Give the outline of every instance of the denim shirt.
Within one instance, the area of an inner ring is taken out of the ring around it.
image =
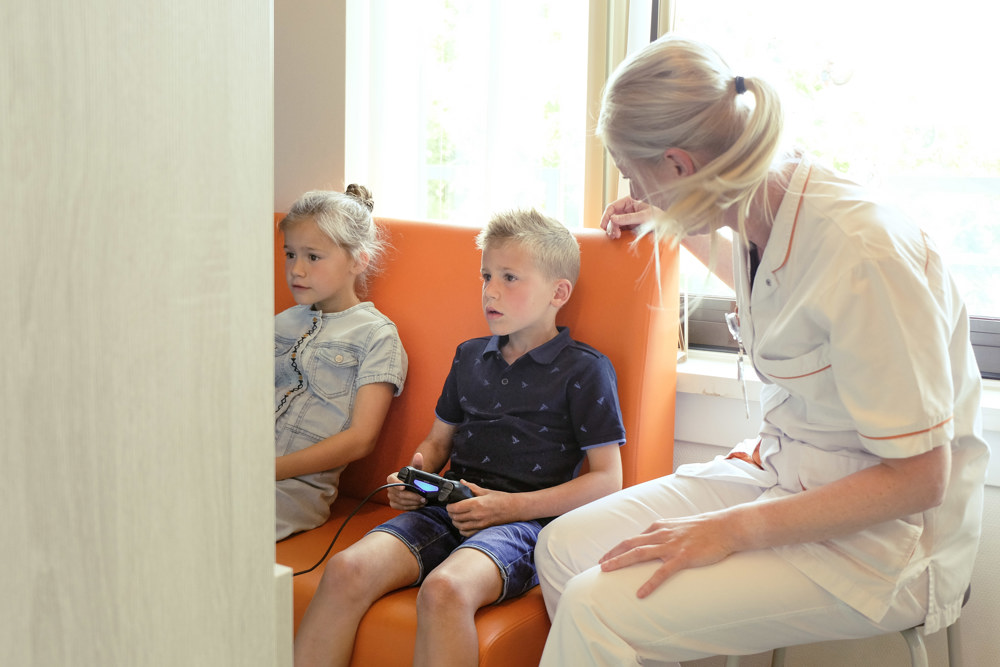
[[[275,316],[275,456],[282,456],[308,447],[349,427],[357,390],[364,384],[386,382],[396,386],[395,396],[401,392],[407,371],[407,358],[394,324],[369,302],[364,302],[344,311],[326,314],[302,305],[291,308]],[[285,527],[295,532],[320,525],[328,517],[329,507],[334,498],[342,467],[278,482],[278,508],[279,540],[282,520],[291,525]]]

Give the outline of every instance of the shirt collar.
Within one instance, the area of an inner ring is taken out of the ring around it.
[[[765,252],[769,257],[769,270],[773,272],[782,268],[788,259],[794,239],[798,217],[803,202],[803,198],[813,166],[807,157],[803,157],[790,178],[789,185],[775,216]]]
[[[560,352],[572,343],[568,327],[557,327],[558,332],[556,336],[528,352],[525,356],[529,356],[538,364],[547,365],[553,362]],[[493,335],[487,344],[483,352],[483,357],[490,355],[501,355],[501,345],[507,342],[508,336]]]

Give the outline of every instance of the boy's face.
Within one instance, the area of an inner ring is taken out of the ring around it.
[[[555,329],[555,314],[562,302],[556,303],[559,282],[567,282],[549,278],[537,268],[533,257],[517,241],[509,241],[483,249],[481,272],[483,282],[482,291],[483,310],[490,330],[494,335],[528,334],[551,335]]]
[[[302,305],[311,305],[324,312],[339,312],[359,303],[354,289],[356,276],[364,269],[363,265],[352,258],[349,252],[336,244],[322,232],[314,220],[306,220],[284,230],[285,267],[286,279],[296,303]]]

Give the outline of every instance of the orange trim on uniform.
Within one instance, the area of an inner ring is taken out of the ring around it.
[[[859,433],[863,437],[870,440],[885,440],[908,437],[926,433],[941,427],[954,419],[952,416],[938,424],[923,430],[916,431],[909,433],[887,436],[881,436],[877,437],[869,436]]]
[[[758,440],[751,456],[744,452],[736,451],[732,452],[726,456],[726,459],[733,459],[740,460],[755,466],[762,470],[764,469],[760,455],[761,440]]]
[[[786,380],[799,379],[823,372],[831,368],[832,364],[828,364],[828,365],[824,367],[814,371],[802,375],[792,376],[779,376],[771,374],[765,374],[775,379]]]
[[[803,185],[796,211],[785,257],[780,265],[773,270],[776,271],[782,268],[787,262],[790,256],[792,244],[793,242],[798,218],[804,199],[806,189],[811,176],[812,166],[811,164]]]

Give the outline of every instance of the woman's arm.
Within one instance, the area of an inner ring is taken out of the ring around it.
[[[448,510],[453,522],[463,535],[467,536],[489,526],[534,519],[556,516],[621,489],[622,485],[622,467],[619,447],[616,443],[585,449],[589,471],[557,486],[530,492],[512,493],[488,490],[468,482],[464,482],[473,492],[475,498],[448,505]]]
[[[732,242],[717,232],[712,232],[708,234],[690,235],[681,239],[681,244],[701,263],[731,289],[735,289],[732,255]],[[624,230],[633,229],[652,219],[657,209],[644,202],[635,200],[627,196],[608,205],[603,214],[600,226],[613,239],[619,238]]]
[[[681,240],[681,244],[702,264],[715,276],[731,289],[735,289],[732,241],[716,231],[709,234],[692,235],[686,236]]]
[[[947,444],[922,454],[902,459],[884,459],[878,464],[823,486],[786,497],[740,505],[724,510],[680,519],[656,521],[645,533],[621,542],[602,558],[602,569],[609,571],[646,561],[659,560],[661,564],[655,573],[638,591],[638,597],[645,597],[679,570],[712,564],[735,552],[832,539],[860,531],[878,523],[925,511],[938,505],[943,499],[950,474],[951,450]]]
[[[349,427],[304,449],[276,458],[276,480],[314,473],[337,468],[368,455],[374,448],[395,391],[395,386],[390,383],[372,383],[363,385],[358,389]]]

